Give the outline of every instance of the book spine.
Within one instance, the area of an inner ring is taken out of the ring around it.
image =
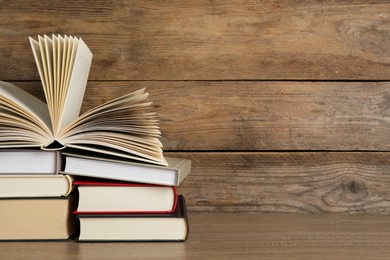
[[[56,151],[55,154],[55,174],[59,174],[61,170],[62,164],[62,157],[60,152],[58,151]]]
[[[178,213],[178,217],[183,218],[185,219],[186,225],[187,229],[186,227],[187,232],[185,237],[184,237],[183,241],[186,241],[188,239],[189,233],[189,224],[187,210],[185,198],[183,195],[179,195],[178,198],[178,203],[180,204],[179,209],[177,213]]]
[[[176,186],[172,186],[173,191],[174,195],[174,201],[172,209],[169,213],[171,213],[175,211],[177,207],[178,203],[178,199],[179,195],[178,197]]]
[[[74,178],[69,175],[64,175],[64,176],[68,182],[68,191],[64,194],[62,195],[66,197],[67,196],[72,192],[74,187],[73,184]]]

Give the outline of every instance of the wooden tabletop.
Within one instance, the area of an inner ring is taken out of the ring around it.
[[[385,215],[354,215],[332,214],[315,215],[301,214],[208,214],[190,213],[190,237],[185,243],[76,243],[72,241],[68,242],[6,242],[0,243],[0,251],[1,259],[114,259],[317,259],[390,259],[390,217]]]

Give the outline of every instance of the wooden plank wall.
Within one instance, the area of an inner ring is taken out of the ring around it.
[[[347,1],[129,1],[123,0],[100,1],[0,1],[0,80],[11,81],[42,98],[42,93],[27,36],[55,33],[76,35],[82,37],[94,54],[83,110],[144,86],[148,90],[161,119],[165,155],[189,158],[193,161],[193,172],[178,190],[187,196],[189,210],[211,212],[386,213],[390,212],[390,3],[386,1],[351,0]]]

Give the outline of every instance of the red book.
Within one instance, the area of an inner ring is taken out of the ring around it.
[[[166,186],[146,184],[133,183],[117,181],[93,180],[80,180],[73,183],[78,189],[79,193],[79,202],[77,210],[72,213],[75,214],[167,214],[175,211],[177,204],[177,194],[175,186]]]

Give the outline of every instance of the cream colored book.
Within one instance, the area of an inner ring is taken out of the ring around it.
[[[57,174],[59,175],[0,175],[0,198],[17,198],[40,197],[65,197],[69,195],[73,189],[73,178],[70,176]]]
[[[84,178],[73,183],[77,188],[79,196],[79,201],[77,211],[73,214],[138,214],[142,213],[161,214],[172,213],[175,209],[177,205],[177,192],[174,186],[151,185],[145,184],[126,182],[108,180]]]
[[[82,103],[92,59],[92,53],[81,38],[69,36],[52,35],[51,37],[44,35],[37,39],[30,38],[30,42],[46,99],[45,103],[21,89],[9,83],[0,81],[0,148],[33,147],[39,147],[43,149],[62,149],[68,147],[74,149],[94,152],[162,165],[167,165],[162,153],[162,145],[159,140],[160,134],[157,118],[151,107],[151,102],[146,101],[148,94],[142,89],[115,99],[91,109],[80,116],[80,110]]]
[[[178,204],[174,212],[167,214],[81,214],[77,215],[80,221],[80,232],[79,241],[154,241],[184,241],[188,238],[189,232],[189,225],[184,195],[178,195]]]

